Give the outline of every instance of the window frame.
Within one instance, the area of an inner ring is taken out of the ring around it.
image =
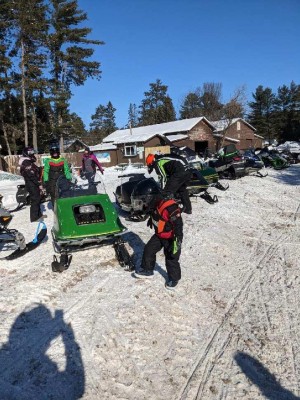
[[[131,144],[133,145],[124,145],[124,157],[135,157],[137,154],[137,148],[136,144]],[[127,148],[128,150],[129,148],[133,149],[132,153],[128,154]]]

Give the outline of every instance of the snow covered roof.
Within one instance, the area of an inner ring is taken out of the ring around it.
[[[211,121],[211,125],[212,123],[213,125],[218,132],[220,131],[224,131],[228,126],[232,125],[238,121],[242,121],[252,129],[255,131],[256,131],[256,129],[246,121],[244,119],[240,118],[233,118],[232,120],[228,119],[224,119],[216,121]]]
[[[145,126],[128,129],[117,130],[104,138],[103,143],[111,142],[115,144],[122,143],[140,142],[144,142],[148,140],[157,135],[161,135],[161,136],[174,133],[187,132],[191,130],[198,123],[203,120],[207,123],[214,129],[214,126],[204,117],[199,117],[197,118],[193,118],[175,121],[159,124]]]
[[[254,136],[262,139],[266,139],[264,137],[257,134],[254,134]]]
[[[83,140],[77,139],[73,139],[69,140],[65,140],[64,143],[64,149],[68,149],[71,145],[77,142],[78,142],[83,146],[87,147],[89,146],[82,141]]]
[[[180,134],[176,134],[178,135],[168,135],[166,136],[168,140],[169,139],[172,142],[180,140],[183,140],[188,138],[188,135]]]
[[[89,146],[89,149],[92,151],[100,151],[115,150],[117,148],[114,144],[108,143],[103,143],[93,146]]]

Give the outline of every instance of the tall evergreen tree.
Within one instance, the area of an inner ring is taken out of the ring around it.
[[[52,5],[51,14],[51,33],[49,37],[49,41],[50,55],[52,63],[51,73],[53,86],[52,91],[54,99],[56,116],[55,127],[57,133],[61,138],[64,133],[63,123],[67,114],[68,106],[68,102],[71,95],[71,86],[74,85],[78,86],[83,85],[87,78],[100,78],[101,73],[99,61],[89,61],[94,52],[93,48],[86,46],[104,44],[101,41],[88,39],[91,29],[77,26],[87,20],[87,14],[78,8],[77,0],[50,0]],[[61,147],[63,141],[61,139]]]
[[[255,101],[249,103],[250,111],[248,118],[250,123],[257,129],[257,133],[265,137],[270,141],[275,137],[274,116],[275,96],[271,88],[264,88],[261,84],[252,95]]]
[[[115,113],[116,109],[113,106],[111,102],[109,101],[106,106],[100,104],[96,109],[95,113],[91,117],[92,121],[90,124],[90,132],[96,137],[98,142],[101,142],[104,138],[117,129],[115,122]]]
[[[294,140],[300,140],[300,85],[297,85],[292,81],[289,87],[285,85],[279,87],[275,101],[275,126],[279,141]]]
[[[140,107],[140,112],[139,125],[149,125],[172,121],[176,120],[176,115],[171,98],[167,94],[168,86],[162,84],[161,80],[157,79],[155,83],[150,83],[150,90],[144,93],[145,97],[142,101]]]
[[[223,105],[221,101],[222,91],[222,83],[206,82],[200,87],[199,87],[194,91],[187,94],[182,103],[180,110],[180,117],[184,119],[187,118],[201,117],[203,116],[211,120],[218,120],[223,118]]]
[[[43,0],[27,0],[26,2],[19,0],[13,2],[13,6],[10,17],[13,23],[13,28],[14,44],[11,55],[20,59],[19,68],[20,83],[18,87],[21,95],[23,108],[24,139],[26,147],[28,144],[29,131],[28,124],[29,109],[31,105],[32,118],[35,119],[34,101],[32,97],[34,90],[41,90],[40,80],[42,75],[42,70],[45,66],[46,58],[43,51],[47,32],[46,7]],[[35,131],[34,140],[34,147],[37,147],[37,138]],[[33,121],[35,127],[37,122]]]
[[[185,97],[181,105],[180,110],[180,119],[184,119],[200,117],[202,116],[202,109],[201,98],[199,94],[195,92],[189,92]]]
[[[10,75],[10,71],[12,66],[12,62],[8,54],[10,46],[9,38],[10,30],[12,26],[12,21],[10,21],[10,7],[11,9],[10,1],[4,0],[0,4],[0,100],[0,135],[1,145],[6,147],[8,154],[12,154],[12,148],[15,149],[16,145],[13,140],[14,136],[9,134],[8,126],[13,126],[13,120],[11,104],[11,96],[12,84]]]
[[[128,114],[128,126],[135,127],[139,126],[138,125],[138,112],[136,104],[132,104],[131,102],[129,107]]]

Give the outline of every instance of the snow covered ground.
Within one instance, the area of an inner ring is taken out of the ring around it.
[[[118,265],[111,246],[74,253],[70,269],[61,274],[51,273],[53,250],[50,232],[53,214],[46,204],[48,240],[32,252],[17,260],[0,262],[1,283],[0,288],[0,399],[67,399],[127,399],[132,400],[239,399],[297,399],[300,395],[300,273],[299,269],[300,249],[299,239],[300,203],[300,164],[281,171],[268,170],[269,175],[263,179],[250,176],[229,182],[231,187],[225,193],[212,188],[208,191],[219,196],[219,202],[211,206],[202,199],[193,199],[193,215],[184,215],[184,241],[181,259],[182,279],[175,293],[164,289],[166,275],[162,253],[158,256],[155,277],[150,282],[136,279]],[[152,234],[145,222],[135,223],[122,219],[129,229],[126,238],[133,250],[135,263],[139,263],[144,245]],[[16,227],[31,241],[37,225],[29,223],[29,207],[15,213],[10,228]],[[14,206],[17,181],[0,180],[0,191],[4,196],[4,205],[10,208]],[[113,193],[120,180],[116,171],[107,168],[104,177],[106,189],[114,202]]]

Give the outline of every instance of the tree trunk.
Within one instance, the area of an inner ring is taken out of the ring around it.
[[[35,105],[33,99],[32,100],[31,104],[32,110],[32,120],[33,128],[32,126],[33,143],[33,147],[36,151],[38,150],[37,133],[37,122],[35,110]]]
[[[11,152],[10,144],[9,143],[8,136],[5,124],[4,123],[3,115],[1,113],[0,118],[0,122],[2,126],[3,133],[5,141],[7,147],[8,155],[9,155],[13,154]]]
[[[28,146],[28,133],[27,114],[26,100],[25,81],[25,65],[24,61],[25,53],[24,44],[22,40],[21,45],[22,54],[21,65],[21,89],[22,93],[23,113],[24,134],[25,146]]]
[[[60,133],[60,139],[59,143],[60,147],[60,153],[63,153],[64,151],[64,141],[63,132],[62,134],[61,129],[59,129]],[[60,128],[62,125],[62,117],[60,113],[58,116],[58,127]]]

